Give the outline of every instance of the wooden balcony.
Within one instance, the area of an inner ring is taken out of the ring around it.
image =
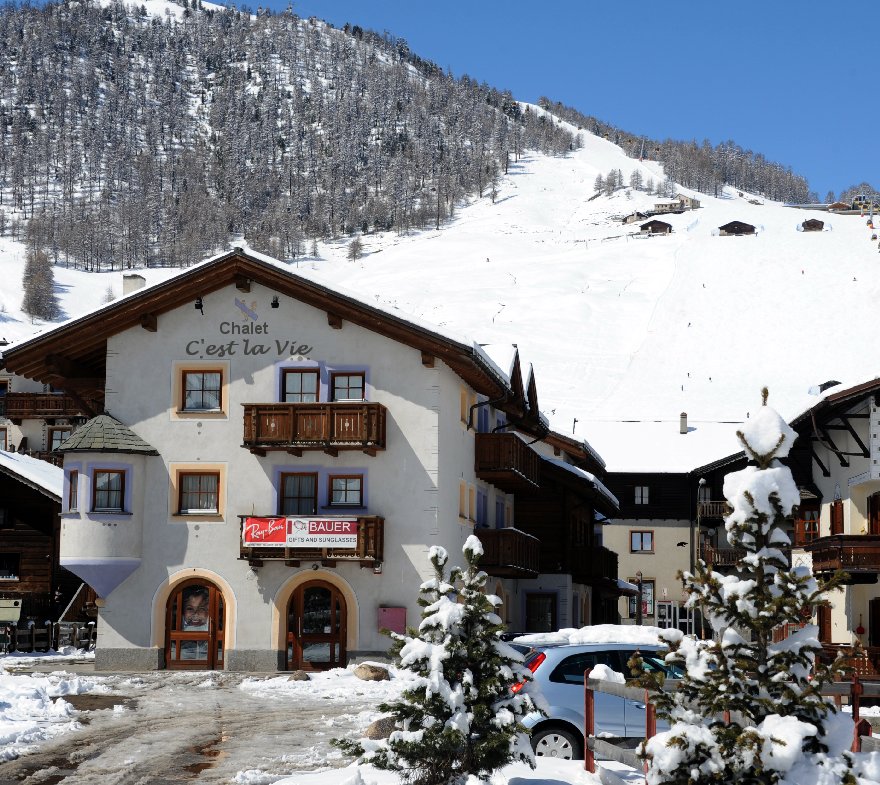
[[[475,438],[475,471],[478,478],[493,485],[507,493],[527,492],[537,490],[540,482],[540,456],[520,438],[513,433],[476,433]]]
[[[20,424],[23,419],[52,418],[69,418],[83,415],[82,411],[71,398],[63,394],[43,393],[9,393],[0,398],[0,416],[5,416],[16,424]]]
[[[501,529],[476,529],[474,533],[483,545],[484,553],[479,566],[489,575],[499,577],[520,577],[529,578],[537,576],[539,572],[540,541],[536,537],[514,528],[503,528]]]
[[[243,542],[243,529],[246,519],[255,516],[240,515],[240,559],[247,560],[252,566],[259,566],[265,561],[282,561],[289,566],[299,566],[301,561],[318,562],[325,566],[335,566],[336,562],[358,562],[362,565],[380,569],[384,556],[384,518],[376,516],[357,516],[358,530],[356,548],[310,548],[288,547],[244,547]],[[254,517],[279,517],[271,515]]]
[[[372,456],[386,447],[386,408],[379,403],[356,402],[333,403],[292,403],[244,404],[244,430],[243,445],[257,455],[262,455],[271,450],[283,450],[298,456],[304,451],[321,450],[331,455],[337,455],[339,451],[361,451]]]
[[[716,548],[712,546],[705,546],[700,549],[699,557],[705,561],[708,565],[714,569],[731,569],[735,568],[737,564],[746,554],[745,548]],[[780,547],[779,549],[788,559],[790,564],[791,556],[791,547]]]
[[[597,585],[606,584],[610,581],[616,583],[618,576],[618,554],[610,549],[600,546],[581,545],[583,546],[574,546],[569,550],[570,556],[569,567],[567,571],[571,573],[575,582]]]
[[[841,534],[817,538],[803,548],[812,555],[814,573],[832,573],[837,570],[844,570],[849,576],[847,583],[875,583],[880,572],[880,535],[854,535]]]
[[[702,501],[697,503],[697,518],[699,522],[714,525],[724,519],[730,513],[730,507],[726,501]]]

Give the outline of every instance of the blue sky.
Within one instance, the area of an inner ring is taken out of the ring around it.
[[[663,138],[721,141],[730,139],[805,176],[820,199],[866,180],[880,190],[877,136],[880,131],[880,68],[876,54],[880,40],[880,16],[863,4],[743,0],[723,4],[708,0],[661,3],[582,0],[434,2],[419,0],[293,0],[294,12],[305,17],[314,15],[341,27],[346,21],[406,39],[414,52],[453,71],[510,91],[517,99],[535,102],[543,94],[633,132]],[[287,0],[270,0],[272,10],[287,8]]]

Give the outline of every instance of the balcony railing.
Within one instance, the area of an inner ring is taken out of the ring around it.
[[[475,440],[475,471],[478,478],[495,486],[505,492],[511,493],[537,490],[539,486],[540,470],[540,456],[514,433],[477,433]]]
[[[371,455],[386,448],[386,408],[379,403],[356,402],[339,403],[294,403],[244,404],[244,427],[243,446],[260,456],[269,450],[284,450],[298,456],[304,451],[321,450],[335,456],[340,451],[359,450]]]
[[[576,545],[569,549],[570,556],[569,571],[576,582],[594,584],[618,580],[618,553],[602,546]]]
[[[42,418],[68,418],[77,416],[82,414],[81,410],[71,398],[63,394],[41,393],[9,393],[0,397],[0,416],[5,416],[14,422],[25,419]]]
[[[746,550],[743,548],[716,548],[712,546],[703,546],[700,550],[699,557],[705,561],[710,567],[717,568],[734,568],[742,558],[746,556]],[[790,564],[791,556],[791,547],[780,547],[778,549],[786,556]]]
[[[813,571],[817,573],[829,573],[840,569],[849,574],[852,583],[867,581],[872,582],[880,571],[880,535],[869,535],[834,535],[817,538],[803,547],[812,554]]]
[[[480,567],[489,575],[499,577],[536,577],[539,571],[540,542],[536,537],[514,528],[504,528],[500,529],[478,529],[474,531],[483,546],[484,553],[480,561]]]
[[[729,514],[730,509],[727,501],[701,501],[697,503],[697,517],[701,522],[706,521],[719,521]]]
[[[263,546],[247,547],[242,545],[245,521],[250,517],[274,518],[279,516],[250,516],[240,515],[240,559],[248,560],[251,565],[258,566],[264,561],[283,561],[289,566],[299,566],[300,561],[319,562],[326,566],[333,566],[337,561],[348,562],[358,562],[363,566],[370,566],[380,570],[384,555],[384,518],[376,516],[357,516],[357,543],[355,548],[322,548],[276,547]]]

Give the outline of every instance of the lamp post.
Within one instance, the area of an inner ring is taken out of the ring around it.
[[[638,588],[637,606],[636,613],[636,626],[642,626],[643,622],[643,612],[642,608],[643,598],[643,585],[642,583],[643,575],[641,571],[636,571],[636,584]]]

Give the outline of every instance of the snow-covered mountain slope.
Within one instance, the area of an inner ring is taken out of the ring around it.
[[[595,176],[621,168],[625,183],[636,166],[656,181],[664,176],[656,164],[631,160],[608,141],[583,132],[584,146],[563,158],[529,155],[511,165],[494,204],[488,196],[460,209],[452,223],[438,231],[364,236],[364,257],[354,262],[346,260],[347,239],[321,245],[319,257],[292,262],[292,270],[330,285],[337,285],[483,343],[517,343],[523,362],[534,364],[541,405],[556,430],[588,439],[609,461],[609,468],[632,468],[638,451],[654,466],[667,455],[672,463],[693,467],[738,449],[730,425],[717,429],[711,423],[741,421],[760,404],[760,388],[769,385],[773,405],[789,417],[811,404],[808,388],[830,379],[847,382],[873,378],[880,367],[880,352],[872,338],[873,309],[880,287],[880,255],[865,218],[789,208],[728,189],[723,199],[699,194],[701,209],[664,217],[675,228],[672,235],[635,239],[639,224],[625,225],[619,220],[629,212],[651,209],[658,197],[627,189],[593,199]],[[19,340],[39,328],[19,312],[23,248],[6,239],[0,246],[0,337]],[[90,274],[54,268],[65,315],[76,316],[104,301],[109,286],[120,295],[121,273]],[[637,432],[614,424],[623,421],[663,421],[676,438],[681,411],[700,435],[688,436],[686,454],[672,455],[685,442],[673,439],[674,448],[634,435],[631,445],[620,434]],[[734,219],[756,225],[758,236],[720,237],[716,228]],[[825,232],[798,232],[800,222],[810,217],[825,220]],[[167,277],[172,270],[146,270],[149,283]]]

